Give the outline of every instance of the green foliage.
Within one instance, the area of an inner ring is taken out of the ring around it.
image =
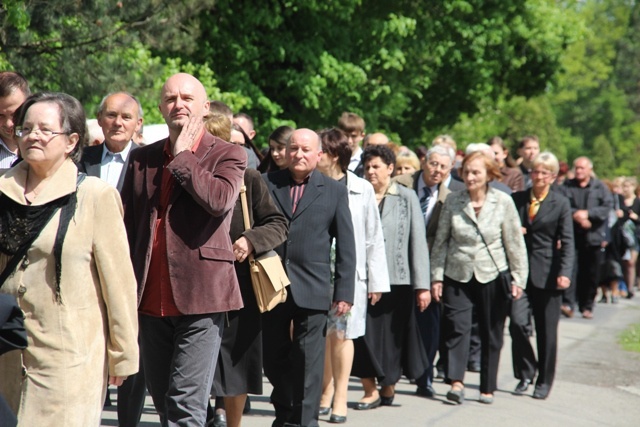
[[[256,118],[261,135],[269,131],[263,126],[275,117],[291,119],[299,125],[315,128],[334,125],[342,111],[353,111],[364,116],[369,131],[378,130],[398,134],[402,141],[410,144],[422,138],[428,128],[453,123],[462,112],[475,112],[482,101],[495,99],[502,93],[532,95],[541,92],[556,69],[564,46],[573,36],[571,21],[562,17],[554,2],[513,0],[497,3],[478,0],[430,2],[418,6],[412,1],[389,1],[371,0],[332,2],[289,1],[285,2],[240,2],[220,0],[214,9],[203,15],[199,26],[203,32],[196,53],[183,55],[185,59],[196,62],[210,61],[222,88],[245,95],[251,99],[269,99],[268,108],[252,101],[244,110]]]
[[[138,96],[143,102],[147,120],[158,120],[157,101],[163,77],[167,75],[164,67],[171,68],[167,61],[152,53],[151,48],[158,47],[187,50],[193,45],[192,37],[197,34],[197,25],[188,19],[214,4],[214,0],[185,0],[174,2],[156,0],[132,1],[94,1],[58,0],[42,2],[12,0],[3,2],[0,12],[0,68],[20,70],[28,79],[34,90],[64,91],[75,96],[84,104],[89,116],[93,115],[96,107],[103,95],[115,90],[127,90]],[[200,66],[204,75],[207,64]]]
[[[552,0],[443,0],[431,3],[411,0],[354,0],[332,1],[310,0],[184,0],[96,1],[56,0],[45,2],[6,0],[0,7],[0,69],[16,69],[26,75],[35,90],[63,90],[81,99],[91,117],[103,94],[126,89],[141,99],[147,124],[162,121],[157,106],[161,86],[166,78],[177,71],[191,72],[203,82],[210,98],[224,101],[235,111],[245,111],[255,118],[260,144],[275,127],[284,124],[320,128],[334,125],[342,111],[353,111],[365,117],[368,132],[383,131],[394,140],[410,146],[428,144],[437,133],[451,133],[462,146],[499,134],[512,145],[524,134],[538,134],[543,147],[570,161],[584,154],[595,157],[598,175],[639,174],[640,102],[638,68],[640,61],[640,4],[634,0],[585,0],[577,3]]]
[[[624,350],[633,352],[640,353],[640,324],[631,324],[620,336],[619,341],[622,346]]]
[[[454,123],[426,134],[423,140],[428,141],[430,136],[440,132],[451,133],[463,146],[470,142],[481,141],[492,135],[500,135],[513,146],[518,138],[526,134],[535,134],[540,137],[542,148],[551,150],[561,158],[570,162],[578,156],[586,155],[593,158],[596,172],[603,177],[640,174],[638,161],[640,134],[640,96],[637,90],[640,79],[637,72],[640,59],[640,4],[633,1],[603,0],[588,0],[579,3],[565,2],[563,11],[558,15],[546,11],[550,2],[529,2],[529,7],[539,7],[539,16],[552,16],[550,20],[544,20],[533,27],[533,31],[543,31],[549,25],[555,25],[554,16],[571,23],[572,31],[568,40],[569,44],[559,58],[561,66],[549,81],[544,92],[534,97],[513,96],[513,91],[506,92],[495,103],[486,97],[479,105],[479,110],[475,115],[463,114]],[[553,41],[553,32],[546,31],[546,36],[538,40]],[[514,27],[526,32],[516,21]]]

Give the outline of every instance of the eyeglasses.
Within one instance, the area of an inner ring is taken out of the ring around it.
[[[440,170],[444,171],[449,169],[450,167],[451,166],[440,163],[436,161],[432,161],[428,162],[428,165],[431,169]]]
[[[539,175],[544,177],[548,176],[552,174],[550,171],[542,170],[532,170],[531,173],[531,175]]]
[[[19,127],[15,127],[15,135],[20,138],[26,137],[32,133],[36,132],[49,140],[56,136],[64,134],[66,135],[70,134],[68,132],[60,131],[55,131],[38,129],[34,129]]]

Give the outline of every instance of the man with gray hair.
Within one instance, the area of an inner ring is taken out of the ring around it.
[[[415,190],[419,198],[425,221],[428,247],[431,252],[437,229],[439,216],[446,198],[451,191],[464,190],[464,186],[460,181],[450,179],[450,174],[455,158],[455,153],[452,148],[444,145],[434,145],[428,151],[421,165],[422,170],[410,175],[401,175],[393,178],[398,183]],[[433,397],[435,392],[432,386],[435,356],[439,348],[440,335],[441,309],[440,304],[430,304],[424,312],[416,311],[418,325],[424,347],[428,357],[429,363],[427,370],[416,382],[417,386],[416,394],[425,397]]]
[[[133,142],[134,136],[139,130],[143,123],[142,110],[140,103],[134,96],[126,92],[117,92],[109,94],[102,99],[97,112],[97,120],[104,136],[104,143],[88,147],[84,149],[79,169],[91,176],[95,176],[100,178],[121,191],[130,152],[139,146]]]
[[[8,71],[4,71],[0,73],[0,169],[5,169],[10,167],[18,157],[18,147],[16,138],[14,134],[13,114],[22,104],[30,94],[30,89],[27,81],[20,73]]]
[[[97,114],[97,121],[104,136],[104,142],[84,148],[81,160],[78,166],[80,171],[84,172],[89,176],[96,176],[121,191],[130,153],[139,147],[133,140],[143,123],[141,103],[134,96],[126,92],[117,92],[106,95],[100,103]],[[127,378],[122,385],[118,387],[117,408],[119,427],[134,427],[138,425],[143,410],[146,389],[143,365],[140,358],[139,372]]]

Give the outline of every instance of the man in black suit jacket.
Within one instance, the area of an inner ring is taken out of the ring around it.
[[[572,214],[569,200],[557,191],[549,190],[558,172],[558,160],[550,153],[545,152],[540,154],[532,164],[532,189],[514,193],[513,198],[521,221],[528,254],[530,272],[527,283],[526,291],[521,298],[512,302],[511,320],[509,328],[512,339],[512,351],[514,374],[520,381],[514,392],[522,395],[531,383],[538,367],[539,373],[534,398],[546,398],[552,385],[555,373],[557,346],[557,331],[563,290],[569,286],[575,258]],[[535,320],[538,355],[538,364],[529,340],[530,323],[532,312]],[[537,213],[531,210],[532,203],[539,203]]]
[[[84,147],[79,169],[91,176],[99,177],[121,191],[130,151],[139,147],[132,140],[134,136],[140,129],[143,123],[142,110],[138,100],[130,94],[125,92],[117,92],[105,96],[100,104],[97,116],[98,123],[102,129],[105,138],[104,143],[94,146]]]
[[[323,175],[314,169],[322,155],[320,139],[316,133],[308,129],[298,129],[291,135],[286,152],[290,162],[290,168],[263,175],[276,204],[290,222],[288,240],[276,249],[283,261],[291,283],[287,300],[264,315],[263,330],[264,354],[264,372],[273,386],[271,400],[277,414],[273,426],[318,426],[318,414],[322,383],[325,346],[324,332],[329,308],[333,307],[338,315],[345,314],[350,310],[354,296],[356,256],[352,222],[346,186]],[[331,290],[330,252],[332,239],[335,239],[335,272],[333,276],[333,296]],[[289,329],[293,323],[293,337]]]
[[[97,119],[105,138],[104,143],[84,148],[79,170],[90,176],[94,176],[102,179],[121,191],[130,153],[139,146],[132,141],[134,137],[138,132],[143,124],[142,110],[138,100],[130,94],[125,92],[116,92],[103,97],[98,110]],[[143,409],[146,390],[144,372],[141,359],[138,373],[128,377],[118,389],[117,412],[120,427],[134,427],[138,425]]]

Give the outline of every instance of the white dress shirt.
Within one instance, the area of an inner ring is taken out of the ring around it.
[[[350,162],[348,166],[348,170],[353,172],[356,169],[360,162],[363,151],[361,147],[359,145],[356,150],[353,154],[350,160]]]
[[[2,139],[0,137],[0,169],[6,169],[10,168],[13,162],[17,159],[18,155],[10,150]]]
[[[127,158],[133,143],[130,141],[127,145],[121,152],[113,153],[107,148],[107,143],[103,144],[103,150],[100,173],[100,178],[116,189]]]

